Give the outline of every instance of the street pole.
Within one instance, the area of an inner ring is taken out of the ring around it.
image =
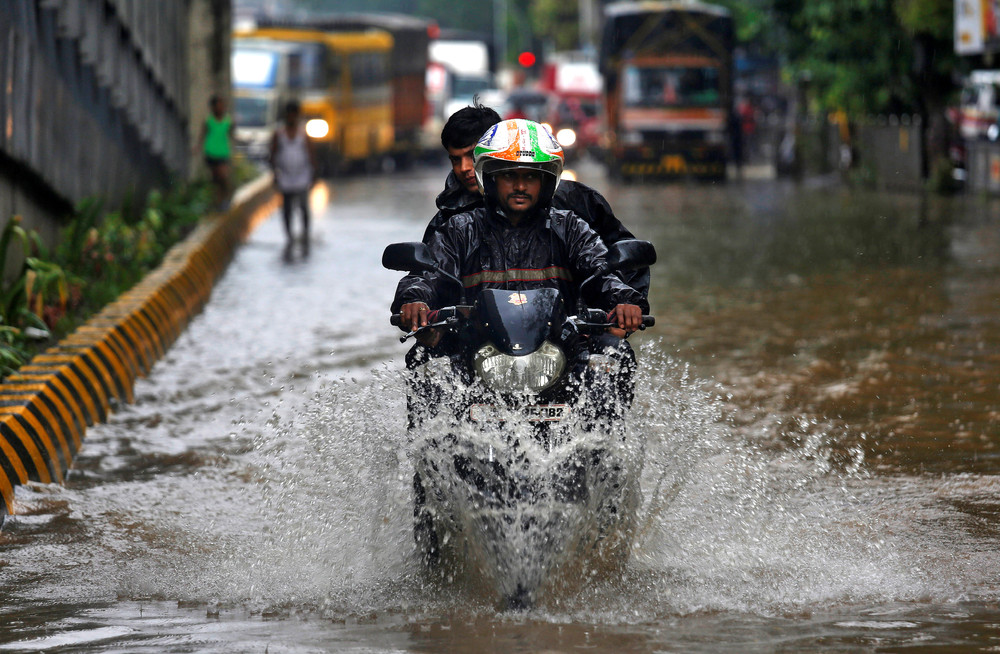
[[[494,15],[493,24],[495,50],[497,58],[497,73],[507,62],[507,0],[493,0]]]
[[[578,8],[579,20],[579,45],[582,50],[589,55],[593,54],[596,50],[595,37],[597,29],[597,0],[579,0]]]

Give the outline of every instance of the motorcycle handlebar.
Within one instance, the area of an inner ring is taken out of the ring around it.
[[[617,322],[608,321],[606,317],[602,316],[600,320],[592,321],[587,321],[585,320],[579,323],[585,326],[595,328],[617,328]],[[643,315],[641,325],[639,329],[644,329],[655,325],[655,317],[651,315]]]
[[[434,311],[428,313],[428,322],[434,322],[455,316],[458,312],[454,306]],[[651,327],[655,325],[655,317],[651,315],[642,315],[642,328]],[[403,327],[400,313],[390,315],[390,325],[397,327]],[[607,323],[607,327],[614,327],[614,323]]]
[[[450,306],[439,309],[428,311],[427,316],[427,320],[429,324],[435,323],[453,318],[457,316],[462,315],[463,309],[467,309],[467,307],[461,306]],[[402,324],[401,314],[396,313],[390,316],[390,324],[405,330],[410,326]]]

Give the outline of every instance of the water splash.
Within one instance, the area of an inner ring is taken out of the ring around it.
[[[453,406],[464,407],[476,402],[487,402],[489,419],[474,424],[431,401],[427,406],[410,406],[420,426],[413,430],[412,452],[421,502],[419,534],[429,563],[445,579],[476,590],[485,599],[503,606],[524,607],[559,596],[595,578],[620,571],[633,531],[639,469],[641,465],[641,440],[628,437],[623,424],[597,415],[585,399],[569,405],[558,405],[560,421],[527,421],[518,407],[507,407],[501,398],[482,398],[483,390],[454,384],[442,391]]]
[[[837,430],[810,418],[786,417],[755,425],[735,424],[724,390],[694,376],[683,362],[662,354],[658,343],[641,349],[636,401],[627,421],[627,438],[641,458],[641,499],[627,565],[610,576],[580,576],[584,583],[553,585],[537,614],[554,620],[581,619],[620,624],[704,611],[730,611],[772,614],[846,603],[904,601],[927,597],[952,598],[981,582],[975,557],[963,562],[919,526],[940,517],[941,509],[923,497],[899,492],[905,481],[880,479],[867,474],[860,451],[844,453]],[[252,450],[221,476],[236,474],[244,478],[243,491],[222,500],[219,510],[227,515],[181,535],[199,555],[197,561],[172,560],[166,578],[142,574],[144,586],[131,586],[127,594],[146,593],[190,601],[241,605],[262,613],[313,612],[336,619],[369,614],[493,613],[491,598],[460,574],[444,580],[425,575],[412,536],[412,464],[405,428],[404,386],[399,369],[382,368],[361,379],[328,381],[301,407],[278,406],[268,419],[236,427],[252,434]],[[552,452],[541,452],[536,463],[543,465]]]

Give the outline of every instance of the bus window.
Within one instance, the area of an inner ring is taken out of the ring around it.
[[[303,51],[303,79],[304,83],[307,88],[322,88],[327,86],[327,79],[325,73],[325,64],[327,48],[319,44],[307,46]]]
[[[388,79],[388,72],[387,59],[382,53],[357,53],[349,56],[351,79],[354,88],[358,89],[378,87],[387,83]]]
[[[340,86],[343,72],[343,58],[339,55],[333,52],[328,52],[324,62],[325,78],[329,86]]]
[[[292,89],[300,89],[304,87],[303,65],[302,60],[301,53],[297,52],[289,54],[288,59],[288,86]]]

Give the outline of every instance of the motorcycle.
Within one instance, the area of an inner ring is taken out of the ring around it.
[[[400,243],[387,246],[382,259],[385,268],[412,273],[437,272],[462,287],[461,303],[430,312],[427,325],[400,338],[434,339],[434,346],[412,349],[407,364],[411,372],[408,405],[414,476],[414,536],[428,568],[472,578],[509,609],[527,609],[547,592],[621,569],[630,550],[639,500],[638,478],[642,462],[642,443],[627,437],[623,417],[631,402],[635,357],[623,340],[608,334],[608,314],[579,302],[571,316],[558,289],[482,290],[474,304],[466,304],[461,281],[441,270],[424,244]],[[649,242],[629,240],[610,245],[606,269],[582,282],[580,291],[604,273],[643,268],[655,262],[655,251]],[[653,316],[643,316],[643,328],[654,324]],[[390,321],[401,327],[398,313]]]

